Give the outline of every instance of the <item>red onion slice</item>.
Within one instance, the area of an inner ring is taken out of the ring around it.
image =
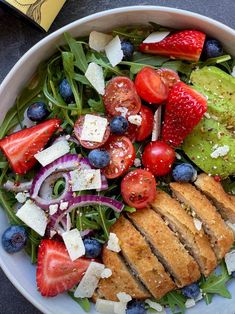
[[[18,183],[20,184],[15,184],[15,183],[9,180],[7,180],[6,183],[4,183],[3,187],[5,190],[18,193],[19,192],[29,191],[31,189],[32,183],[34,181],[22,182]]]
[[[57,204],[61,203],[60,202],[68,200],[72,198],[72,193],[71,188],[69,183],[70,179],[70,177],[69,173],[55,173],[50,176],[46,179],[42,185],[38,195],[34,198],[35,202],[40,208],[44,209],[48,209],[50,205]],[[52,185],[58,178],[64,178],[65,180],[65,186],[64,190],[60,196],[56,198],[53,199],[52,196],[53,189]]]
[[[63,218],[66,214],[71,212],[73,209],[86,206],[93,205],[101,205],[106,206],[111,208],[115,211],[117,212],[121,212],[124,206],[123,203],[109,197],[102,196],[96,195],[81,195],[70,199],[68,209],[65,211],[59,210],[56,214],[51,216],[51,220],[54,221],[54,228],[56,229]]]

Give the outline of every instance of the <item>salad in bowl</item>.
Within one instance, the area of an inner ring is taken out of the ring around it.
[[[75,39],[68,33],[64,34],[66,44],[59,47],[54,55],[40,65],[32,80],[22,91],[15,104],[7,113],[0,129],[0,186],[0,201],[8,217],[10,225],[2,235],[2,246],[7,253],[15,256],[20,250],[25,250],[35,265],[37,289],[44,298],[51,298],[65,292],[87,312],[94,301],[97,313],[120,314],[164,313],[169,309],[174,313],[184,311],[203,299],[209,305],[216,294],[226,298],[232,298],[226,284],[235,276],[235,252],[233,248],[235,227],[235,144],[234,140],[235,124],[235,95],[234,60],[224,49],[220,41],[196,29],[186,29],[176,30],[151,22],[147,25],[118,27],[107,33],[92,31],[88,36]]]

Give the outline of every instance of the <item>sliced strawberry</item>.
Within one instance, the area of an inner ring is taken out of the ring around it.
[[[174,146],[177,146],[181,144],[185,138],[200,121],[203,115],[207,109],[207,102],[205,97],[193,89],[189,86],[182,82],[180,82],[174,85],[169,95],[166,107],[163,126],[162,133],[162,140]]]
[[[206,36],[203,32],[198,31],[194,30],[186,30],[182,31],[176,32],[166,37],[162,41],[155,43],[142,43],[139,48],[140,51],[147,53],[153,54],[157,54],[180,59],[192,61],[198,61],[200,57],[203,47]]]
[[[58,119],[51,119],[30,128],[25,129],[15,133],[13,133],[0,140],[0,147],[6,156],[12,168],[16,173],[20,174],[24,174],[34,166],[37,161],[34,157],[35,154],[44,148],[47,143],[52,135],[59,127],[61,121]]]
[[[72,262],[71,260],[65,246],[62,242],[58,242],[53,240],[42,240],[39,247],[38,256],[38,261],[36,277],[37,279],[37,285],[39,290],[42,295],[47,297],[51,297],[55,296],[72,288],[79,283],[82,277],[86,271],[92,259],[80,258]]]

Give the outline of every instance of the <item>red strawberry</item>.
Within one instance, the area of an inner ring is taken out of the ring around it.
[[[174,146],[177,146],[181,144],[185,138],[200,121],[203,115],[207,109],[207,102],[204,96],[194,90],[189,86],[182,82],[178,82],[180,83],[175,84],[170,92],[166,106],[163,126],[162,133],[162,139],[167,142]]]
[[[139,48],[139,50],[146,53],[162,55],[170,57],[175,58],[192,61],[198,61],[200,57],[203,47],[206,35],[202,32],[194,30],[183,30],[185,31],[180,31],[169,35],[159,42],[155,43],[142,43]]]
[[[37,161],[34,157],[35,154],[44,148],[47,143],[52,135],[58,128],[60,124],[60,119],[51,119],[30,128],[25,129],[15,133],[13,133],[0,140],[0,147],[8,159],[11,166],[14,171],[19,174],[24,174],[34,166]]]
[[[39,247],[38,256],[37,272],[36,275],[37,281],[37,285],[39,290],[42,295],[48,297],[52,297],[57,295],[70,289],[80,282],[82,277],[86,271],[92,259],[80,258],[74,261],[71,260],[65,246],[62,242],[58,242],[53,240],[42,240]]]

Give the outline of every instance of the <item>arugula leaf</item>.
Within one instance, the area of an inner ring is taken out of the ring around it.
[[[70,52],[62,52],[62,57],[65,74],[68,81],[71,87],[75,100],[77,106],[78,114],[80,115],[82,111],[82,108],[77,86],[73,79],[74,75],[75,75],[74,70],[74,55]]]
[[[217,275],[214,273],[213,273],[206,279],[202,282],[200,286],[202,290],[203,293],[210,294],[217,294],[223,297],[227,298],[231,298],[231,294],[228,290],[226,286],[226,284],[231,278],[232,277],[228,274],[226,266],[224,261],[223,261],[220,266],[221,266],[221,274]]]
[[[125,205],[123,211],[131,213],[136,212],[136,208],[135,208]]]
[[[176,310],[177,312],[179,308],[182,314],[185,313],[185,305],[186,299],[180,292],[176,291],[172,291],[172,292],[167,293],[164,297],[157,301],[162,305],[164,305],[169,306],[172,312],[172,313],[176,313]]]
[[[152,30],[148,25],[147,27],[142,25],[138,26],[132,27],[127,26],[121,27],[119,27],[115,29],[112,31],[114,37],[115,36],[117,35],[128,40],[134,44],[136,48],[137,47],[138,47],[141,42],[152,32]]]
[[[200,64],[199,63],[200,68],[211,65],[213,65],[221,63],[228,61],[232,59],[230,55],[223,55],[218,57],[212,58],[210,58]]]
[[[76,302],[78,303],[85,312],[89,313],[91,309],[91,305],[88,298],[78,298],[74,297],[74,292],[70,291],[68,291],[68,295]]]
[[[235,195],[235,180],[232,180],[232,178],[228,178],[226,179],[221,182],[223,186],[223,187],[227,193],[229,193],[233,195]]]
[[[64,33],[64,36],[75,59],[75,64],[84,74],[86,71],[88,66],[88,62],[87,62],[85,53],[83,49],[83,47],[81,43],[76,41],[69,33]]]
[[[176,30],[174,28],[166,27],[163,26],[154,22],[149,22],[149,23],[153,28],[154,31],[172,31]]]
[[[119,76],[123,76],[125,74],[116,66],[117,67],[112,67],[112,65],[111,65],[106,57],[100,53],[97,52],[87,53],[87,58],[88,62],[94,62],[99,65],[105,69],[109,72],[110,72]],[[107,76],[107,71],[106,74]]]
[[[146,54],[139,52],[135,52],[133,56],[133,61],[134,63],[138,63],[146,65],[151,65],[157,67],[161,66],[163,63],[171,59],[168,58],[168,57],[152,55],[150,54]]]
[[[88,102],[88,103],[90,107],[93,112],[104,113],[105,113],[105,109],[104,104],[101,96],[100,99],[97,101],[93,99],[89,99]]]

